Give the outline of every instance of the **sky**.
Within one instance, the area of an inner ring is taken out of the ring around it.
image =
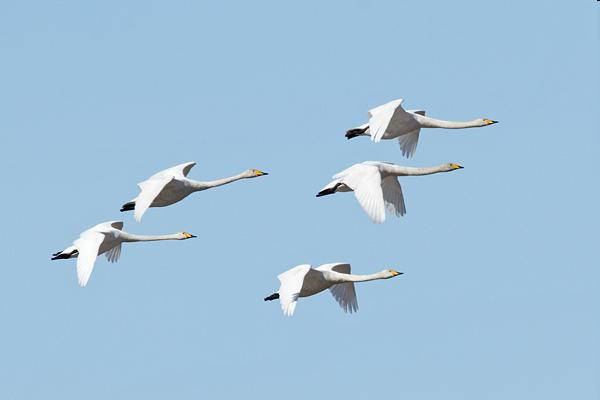
[[[0,286],[0,399],[45,399],[284,398],[531,399],[600,398],[600,345],[598,244],[600,60],[600,3],[595,1],[453,2],[336,1],[268,2],[120,1],[84,2],[65,0],[0,3],[0,159],[4,188],[0,201],[4,229]],[[466,169],[444,174],[400,178],[408,214],[373,225],[350,193],[314,198],[334,173],[364,160],[388,161],[407,166],[427,166],[456,161]],[[357,284],[359,313],[345,315],[328,293],[300,300],[293,318],[284,317],[278,304],[262,299],[278,289],[277,274],[299,264],[347,261],[359,275],[392,267],[405,273],[395,279]],[[344,139],[345,130],[365,122],[370,108],[402,96],[408,109],[423,109],[435,119],[466,120],[483,117],[501,121],[495,126],[459,131],[423,130],[415,157],[404,159],[395,140],[373,144],[368,138]],[[49,261],[51,254],[70,245],[82,231],[98,223],[121,218],[131,233],[160,234],[188,231],[199,237],[193,240],[123,245],[122,258],[114,265],[99,257],[87,288],[77,286],[74,260]],[[196,160],[191,179],[211,180],[257,167],[270,175],[198,193],[171,207],[149,210],[140,224],[118,207],[138,194],[136,184],[163,168]]]

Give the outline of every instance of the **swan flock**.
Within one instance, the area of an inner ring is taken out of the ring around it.
[[[356,199],[362,209],[374,223],[384,223],[386,216],[385,210],[398,217],[403,216],[406,212],[404,197],[398,177],[421,176],[458,170],[463,168],[460,164],[446,163],[429,167],[409,167],[381,161],[364,161],[353,165],[334,175],[331,181],[317,193],[317,197],[332,195],[339,192],[353,192]],[[344,312],[351,313],[359,310],[354,283],[378,280],[386,280],[403,274],[393,269],[387,269],[368,275],[352,275],[350,263],[328,263],[315,268],[308,264],[299,265],[278,275],[280,286],[278,291],[266,297],[264,301],[279,300],[284,315],[293,316],[299,298],[312,296],[328,289]],[[348,130],[345,136],[349,139],[360,136],[369,136],[375,144],[383,140],[398,139],[403,157],[412,157],[415,153],[421,128],[434,128],[455,129],[481,127],[496,124],[494,120],[482,118],[464,122],[449,121],[426,117],[424,110],[406,110],[402,107],[403,99],[397,99],[369,110],[367,123]],[[239,180],[256,178],[269,174],[257,169],[248,169],[236,175],[210,181],[197,181],[187,177],[196,162],[187,162],[160,171],[138,184],[140,194],[120,207],[121,212],[133,211],[134,220],[140,222],[149,208],[166,207],[181,201],[193,193],[229,184]],[[75,259],[78,284],[85,287],[89,281],[98,256],[104,254],[109,262],[115,262],[120,258],[122,243],[173,240],[181,241],[197,237],[187,232],[162,235],[148,235],[132,234],[123,230],[124,223],[120,221],[111,221],[98,224],[82,232],[72,245],[52,255],[51,260]]]

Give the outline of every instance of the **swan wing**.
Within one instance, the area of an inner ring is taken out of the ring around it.
[[[114,247],[105,254],[108,261],[112,263],[116,262],[120,258],[121,252],[121,243],[118,244],[118,245]]]
[[[111,227],[118,230],[122,230],[124,224],[123,221],[111,221],[110,224]]]
[[[98,254],[99,248],[105,238],[105,235],[99,232],[91,231],[85,231],[74,243],[79,253],[76,267],[77,271],[78,283],[83,287],[87,285],[93,269]]]
[[[381,184],[384,202],[387,209],[398,217],[403,216],[406,212],[403,196],[402,190],[399,182],[396,176],[388,176],[382,180],[382,184]]]
[[[196,164],[196,162],[189,162],[181,164],[166,169],[159,172],[151,176],[148,180],[173,176],[179,178],[186,177],[190,171]]]
[[[353,190],[356,198],[363,209],[375,223],[382,223],[385,219],[385,208],[381,184],[381,175],[378,167],[374,165],[357,164],[350,170],[342,171],[346,172],[341,181]]]
[[[306,274],[311,270],[311,265],[306,264],[295,267],[279,275],[278,278],[281,284],[278,292],[280,297],[280,302],[284,315],[288,316],[292,316],[294,313]]]
[[[403,99],[398,99],[385,104],[369,111],[369,129],[371,140],[378,143],[383,137],[385,133],[391,126],[394,120],[399,118],[403,113],[406,114],[406,113],[401,106]]]
[[[416,150],[420,132],[420,128],[417,128],[397,137],[403,156],[409,158],[413,156]],[[417,114],[425,117],[425,110],[407,110],[406,113],[411,114]]]
[[[144,214],[155,199],[165,187],[168,184],[175,179],[173,176],[166,176],[161,178],[156,178],[147,180],[138,184],[141,191],[136,200],[134,215],[135,219],[139,222]]]
[[[399,144],[402,152],[402,155],[408,158],[412,157],[416,150],[420,132],[420,128],[411,131],[405,134],[398,137]]]
[[[120,230],[122,230],[123,226],[123,221],[107,221],[109,222],[104,222],[96,225],[88,230],[89,231],[93,231],[103,233],[107,233],[115,229]]]
[[[352,313],[358,311],[358,305],[354,283],[352,282],[345,282],[347,283],[335,284],[329,290],[334,298],[346,313]],[[332,263],[330,264],[325,264],[315,269],[325,271],[332,271],[345,274],[351,274],[351,268],[350,264],[344,263]]]
[[[404,100],[402,98],[395,100],[394,100],[369,110],[368,113],[369,118],[370,118],[379,113],[383,111],[393,111],[394,109],[402,104]]]

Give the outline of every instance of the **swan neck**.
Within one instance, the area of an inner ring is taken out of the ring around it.
[[[149,241],[172,240],[180,240],[182,235],[178,234],[156,235],[142,235],[132,234],[125,232],[121,232],[120,236],[123,242],[138,242]]]
[[[432,174],[449,171],[446,164],[441,164],[441,165],[430,167],[410,167],[393,165],[388,167],[386,172],[396,176],[419,176]]]
[[[383,272],[379,272],[377,273],[364,275],[348,274],[341,274],[340,272],[338,278],[340,283],[351,282],[360,282],[376,280],[380,279],[384,279]]]
[[[207,189],[224,185],[241,179],[245,178],[244,172],[233,176],[215,180],[203,182],[190,180],[190,186],[196,191],[198,191]]]
[[[451,121],[436,119],[428,117],[418,115],[417,119],[421,126],[427,128],[437,128],[454,129],[478,127],[486,125],[481,120],[463,121]]]

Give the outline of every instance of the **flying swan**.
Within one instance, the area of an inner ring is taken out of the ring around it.
[[[385,208],[398,217],[406,213],[402,191],[397,176],[417,176],[452,171],[464,167],[453,163],[447,163],[432,167],[419,168],[400,166],[390,163],[375,161],[368,161],[356,164],[333,176],[333,181],[324,187],[315,197],[319,197],[340,192],[354,191],[355,196],[362,208],[375,223],[383,223],[385,219]]]
[[[256,169],[249,169],[237,175],[212,181],[202,182],[188,179],[187,176],[190,171],[196,164],[195,162],[189,162],[166,169],[155,174],[148,179],[138,184],[140,191],[139,195],[134,199],[124,204],[121,209],[121,212],[133,210],[135,219],[139,222],[149,207],[163,207],[171,205],[182,200],[192,193],[227,184],[242,179],[253,178],[269,174]]]
[[[368,111],[369,122],[352,129],[348,130],[345,136],[349,139],[359,136],[370,136],[372,141],[377,143],[384,139],[393,139],[398,138],[403,156],[410,157],[415,153],[421,128],[438,128],[455,129],[488,126],[498,122],[489,119],[481,118],[470,121],[460,122],[442,120],[425,117],[425,110],[404,110],[401,105],[404,99],[398,99],[372,109]]]
[[[382,279],[388,279],[403,274],[392,269],[388,269],[369,275],[352,275],[350,263],[329,263],[313,269],[309,264],[299,265],[279,275],[280,287],[278,291],[263,300],[267,301],[279,299],[284,315],[289,316],[293,315],[296,307],[298,298],[311,296],[328,289],[344,311],[351,313],[358,311],[358,306],[354,283]]]
[[[54,253],[51,260],[77,258],[77,272],[78,282],[83,288],[87,284],[90,278],[95,262],[97,256],[106,253],[107,260],[114,263],[119,259],[121,252],[121,244],[125,242],[136,242],[166,240],[182,240],[197,237],[189,233],[183,232],[174,234],[153,236],[131,234],[122,230],[123,226],[123,221],[111,221],[99,224],[81,233],[79,238],[73,242],[73,245],[60,252]]]

